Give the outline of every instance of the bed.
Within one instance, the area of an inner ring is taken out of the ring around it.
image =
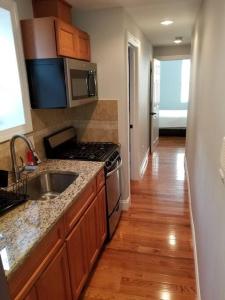
[[[187,124],[187,110],[160,110],[159,113],[159,128],[182,128],[186,128]]]

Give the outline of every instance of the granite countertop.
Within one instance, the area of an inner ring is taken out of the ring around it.
[[[39,165],[39,170],[29,175],[31,177],[36,175],[38,171],[51,170],[73,171],[79,174],[79,176],[65,191],[55,198],[51,200],[28,201],[12,210],[0,217],[0,253],[6,276],[9,278],[12,273],[22,264],[31,249],[44,237],[72,203],[76,200],[78,196],[88,183],[100,170],[105,164],[101,162],[77,161],[60,160],[47,160]]]

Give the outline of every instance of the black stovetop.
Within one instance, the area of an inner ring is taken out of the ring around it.
[[[57,158],[64,159],[78,159],[83,160],[102,161],[106,161],[108,158],[118,147],[116,144],[111,143],[91,142],[89,143],[75,143],[64,149],[65,150],[58,151],[57,156]]]
[[[47,158],[58,159],[76,159],[80,160],[101,161],[105,162],[108,160],[112,161],[119,153],[119,145],[109,142],[77,142],[77,138],[75,129],[70,126],[52,134],[44,138],[44,144]]]

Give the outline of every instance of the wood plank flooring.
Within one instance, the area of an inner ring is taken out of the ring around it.
[[[191,300],[196,299],[195,275],[190,222],[187,188],[184,171],[184,152],[185,138],[161,138],[157,150],[150,158],[146,172],[141,182],[132,182],[132,204],[128,212],[124,212],[117,230],[112,240],[107,246],[100,259],[86,289],[80,298],[84,300],[151,300],[155,299],[166,300]]]

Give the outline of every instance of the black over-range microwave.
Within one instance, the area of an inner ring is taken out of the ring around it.
[[[72,107],[92,102],[98,100],[97,85],[97,64],[86,62],[68,58],[50,58],[48,59],[37,59],[27,60],[26,63],[28,78],[29,88],[31,103],[31,107],[40,109],[43,108],[59,108]]]

